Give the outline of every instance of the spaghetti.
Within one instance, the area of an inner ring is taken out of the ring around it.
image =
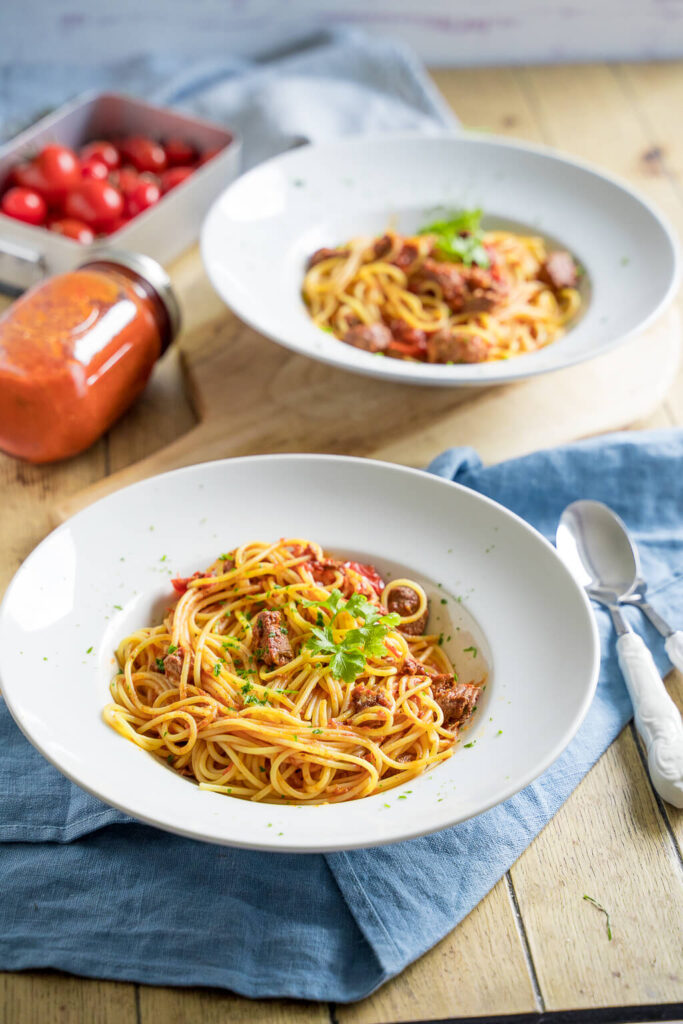
[[[569,252],[548,252],[542,238],[503,231],[481,231],[479,211],[470,211],[426,227],[418,235],[406,237],[391,231],[377,239],[357,238],[335,249],[318,249],[311,258],[303,283],[303,298],[315,323],[341,340],[370,352],[395,358],[436,363],[469,363],[502,360],[538,350],[557,340],[582,307],[577,287],[578,269]]]
[[[423,588],[409,580],[393,580],[386,586],[374,567],[328,557],[318,545],[302,539],[284,539],[272,544],[250,542],[220,557],[204,572],[172,582],[179,596],[162,624],[142,628],[123,640],[117,651],[119,670],[111,682],[112,702],[104,710],[104,719],[117,731],[205,789],[255,801],[325,803],[353,800],[395,787],[451,756],[459,729],[475,708],[480,685],[459,684],[437,637],[425,632],[429,605]]]

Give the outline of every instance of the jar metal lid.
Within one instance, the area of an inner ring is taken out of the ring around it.
[[[85,262],[79,265],[83,268],[98,263],[106,263],[123,266],[144,278],[157,294],[164,306],[168,317],[172,339],[176,337],[180,329],[182,320],[179,303],[169,275],[157,261],[146,255],[118,249],[103,248],[92,251]]]

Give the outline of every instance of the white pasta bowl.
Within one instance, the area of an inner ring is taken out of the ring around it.
[[[602,354],[648,324],[672,296],[677,284],[677,246],[673,232],[657,212],[628,186],[595,169],[543,147],[517,144],[487,136],[443,134],[432,136],[377,136],[306,146],[270,160],[239,178],[215,201],[202,227],[201,250],[206,270],[217,292],[240,318],[261,333],[292,350],[340,368],[380,378],[424,385],[474,386],[501,383],[559,369]],[[582,282],[583,311],[561,339],[538,351],[501,361],[470,365],[426,364],[379,357],[337,340],[312,322],[301,297],[301,287],[308,257],[319,247],[338,245],[353,237],[381,235],[389,225],[404,233],[413,233],[444,211],[479,206],[484,212],[484,226],[541,235],[555,248],[568,248],[585,270]]]
[[[576,732],[593,697],[599,662],[599,644],[588,601],[549,543],[523,521],[493,501],[427,473],[369,460],[318,455],[284,455],[241,458],[188,467],[146,480],[104,498],[56,529],[24,562],[9,587],[0,610],[0,683],[9,709],[30,742],[67,777],[103,801],[160,828],[214,843],[295,852],[329,851],[389,843],[440,830],[482,812],[526,786],[558,757]],[[451,758],[390,792],[345,803],[304,806],[262,804],[203,790],[114,731],[102,721],[119,641],[133,630],[159,621],[173,596],[169,574],[187,575],[211,562],[222,551],[254,539],[275,540],[282,536],[309,537],[331,552],[375,562],[386,574],[408,576],[422,583],[432,599],[430,630],[443,631],[446,650],[457,663],[467,648],[489,663],[489,679],[470,726],[463,731]]]

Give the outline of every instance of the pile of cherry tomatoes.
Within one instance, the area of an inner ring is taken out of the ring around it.
[[[42,226],[85,244],[91,242],[96,236],[113,234],[133,218],[158,202],[162,196],[191,176],[197,168],[215,156],[220,150],[208,150],[200,154],[189,144],[179,139],[169,139],[163,144],[141,136],[133,136],[116,141],[97,140],[86,144],[78,153],[60,144],[47,144],[32,160],[16,165],[11,171],[0,202],[0,208],[5,215],[35,226]]]

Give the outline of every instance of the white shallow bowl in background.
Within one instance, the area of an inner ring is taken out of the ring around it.
[[[199,839],[242,847],[306,852],[373,846],[439,830],[486,810],[523,788],[557,758],[578,729],[592,699],[600,660],[597,635],[588,601],[552,548],[536,531],[499,505],[467,489],[417,470],[361,459],[312,455],[244,457],[189,467],[146,480],[104,498],[55,530],[26,560],[11,582],[0,610],[0,684],[9,709],[26,736],[64,774],[100,799],[150,824]],[[491,667],[488,683],[472,722],[447,762],[390,792],[349,803],[306,807],[253,803],[202,790],[112,730],[102,720],[118,642],[137,627],[159,621],[173,594],[169,574],[187,575],[215,559],[220,552],[252,539],[272,540],[283,536],[309,537],[333,551],[376,563],[384,572],[411,576],[424,583],[433,600],[430,627],[444,632],[447,651],[457,659],[472,642]]]
[[[677,245],[672,231],[651,206],[626,185],[593,168],[545,148],[519,144],[488,136],[443,134],[434,136],[377,136],[306,146],[272,159],[239,178],[214,203],[202,227],[201,252],[208,275],[219,294],[242,320],[273,340],[297,352],[344,369],[376,377],[424,385],[490,385],[559,369],[603,353],[646,326],[670,299],[677,284]],[[568,248],[586,270],[582,285],[585,309],[563,338],[538,352],[502,361],[472,365],[434,365],[377,357],[340,341],[313,325],[300,295],[307,258],[320,246],[334,246],[356,236],[382,234],[389,225],[409,234],[450,209],[482,207],[485,227],[502,227],[544,236],[552,247]]]

